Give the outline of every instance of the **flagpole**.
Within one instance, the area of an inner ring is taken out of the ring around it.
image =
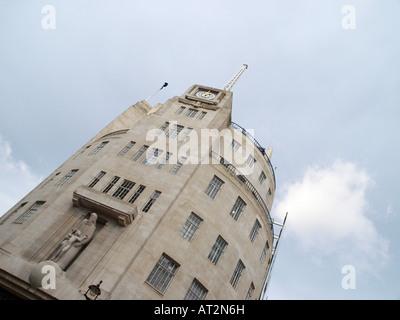
[[[157,93],[162,90],[162,89],[168,85],[168,84],[166,81],[163,86],[159,89],[158,89],[150,96],[145,100],[146,102]]]

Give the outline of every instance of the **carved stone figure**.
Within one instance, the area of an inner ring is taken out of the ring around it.
[[[63,240],[58,250],[55,255],[51,260],[55,262],[64,270],[77,255],[79,253],[83,246],[90,242],[92,239],[96,228],[97,214],[92,212],[89,219],[85,219],[78,225],[77,229],[73,229],[71,233]]]

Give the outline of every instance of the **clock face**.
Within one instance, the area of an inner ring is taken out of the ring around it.
[[[210,100],[215,98],[215,94],[209,91],[205,91],[201,90],[196,93],[196,96],[204,99],[210,99]]]

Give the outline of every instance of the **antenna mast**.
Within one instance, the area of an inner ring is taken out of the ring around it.
[[[233,86],[239,78],[244,71],[248,68],[248,66],[247,64],[243,64],[243,65],[231,80],[224,86],[223,90],[228,91],[230,91]]]

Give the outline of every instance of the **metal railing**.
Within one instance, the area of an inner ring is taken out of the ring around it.
[[[211,150],[210,155],[210,156],[217,160],[221,164],[244,185],[250,192],[254,197],[263,210],[266,218],[271,228],[272,231],[273,229],[273,221],[270,214],[269,210],[267,206],[263,200],[261,196],[256,189],[246,177],[235,167],[218,154]]]
[[[231,122],[231,126],[236,129],[241,131],[248,139],[254,143],[257,148],[262,154],[268,165],[272,173],[274,185],[274,189],[276,189],[276,182],[275,173],[273,167],[269,158],[266,153],[265,148],[263,148],[257,140],[242,127],[234,122]]]

